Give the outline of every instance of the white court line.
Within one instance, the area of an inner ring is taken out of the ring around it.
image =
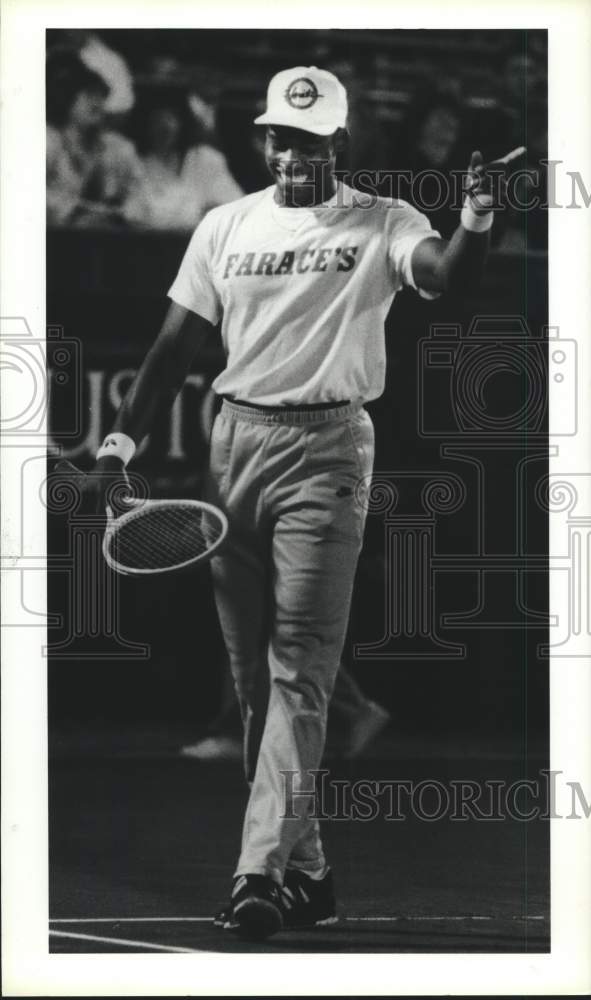
[[[515,921],[520,920],[530,920],[545,921],[546,917],[542,915],[530,916],[525,917],[513,915],[509,917],[482,915],[428,915],[426,916],[368,916],[346,917],[343,919],[347,920],[361,922],[375,922],[418,921],[430,922],[433,921],[500,921],[509,919]]]
[[[49,920],[49,924],[63,924],[104,923],[114,924],[123,923],[147,923],[154,922],[158,923],[171,922],[202,922],[211,923],[214,917],[120,917],[104,918],[53,918]]]
[[[200,950],[196,949],[163,945],[134,940],[114,938],[89,934],[55,930],[49,930],[49,935],[63,938],[84,940],[110,944],[148,949],[169,952],[174,952],[193,953]]]
[[[433,915],[431,916],[346,916],[340,919],[350,922],[386,922],[409,921],[488,921],[509,919],[514,920],[527,920],[546,921],[545,915],[512,916],[508,918],[485,915]],[[106,923],[110,924],[129,923],[150,923],[195,922],[212,923],[213,917],[200,917],[182,916],[180,917],[153,917],[75,918],[54,918],[49,920],[49,924],[93,924]]]

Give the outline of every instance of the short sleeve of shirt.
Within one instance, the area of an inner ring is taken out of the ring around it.
[[[427,217],[408,203],[402,201],[392,203],[388,211],[389,220],[388,239],[389,258],[396,278],[399,284],[411,287],[418,291],[421,296],[429,299],[438,297],[438,293],[428,292],[419,288],[415,282],[412,267],[412,255],[417,245],[423,240],[430,237],[440,238],[440,233],[433,229]]]
[[[212,213],[209,213],[198,226],[191,239],[174,282],[168,292],[169,297],[178,304],[196,313],[215,325],[220,321],[222,313],[221,303],[213,282],[211,267],[214,253],[215,230],[212,221]]]

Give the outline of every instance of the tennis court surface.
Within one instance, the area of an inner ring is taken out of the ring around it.
[[[167,749],[137,743],[125,752],[93,746],[56,753],[50,761],[50,952],[55,953],[153,953],[187,951],[281,953],[286,952],[412,953],[431,952],[533,953],[549,951],[549,824],[546,820],[454,821],[447,815],[430,822],[402,808],[404,819],[392,820],[382,808],[374,818],[325,820],[322,825],[327,853],[335,874],[340,921],[327,929],[282,932],[262,944],[251,944],[213,927],[212,916],[226,900],[239,844],[241,817],[247,796],[239,764],[203,763],[178,757],[171,741]],[[537,779],[545,761],[508,752],[489,757],[396,754],[331,766],[330,781],[439,781],[512,782]]]

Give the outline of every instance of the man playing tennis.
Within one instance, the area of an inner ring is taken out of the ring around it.
[[[230,526],[226,544],[212,560],[215,596],[244,722],[245,769],[250,791],[230,902],[216,922],[257,940],[282,929],[328,923],[336,919],[333,886],[313,812],[313,770],[319,768],[324,744],[328,704],[344,641],[355,571],[362,543],[365,515],[356,486],[372,474],[373,426],[362,404],[382,394],[385,374],[384,321],[397,290],[409,285],[427,297],[472,286],[483,270],[492,222],[490,180],[479,153],[472,154],[469,172],[473,183],[451,241],[440,238],[423,215],[406,203],[368,197],[334,179],[336,154],[346,136],[347,102],[345,90],[335,76],[312,66],[279,72],[269,83],[267,111],[255,121],[266,126],[266,159],[274,185],[211,211],[196,229],[169,294],[172,302],[157,340],[146,357],[97,458],[103,486],[118,478],[164,402],[172,403],[201,344],[219,322],[228,363],[212,387],[225,399],[212,431],[208,499],[226,513]]]

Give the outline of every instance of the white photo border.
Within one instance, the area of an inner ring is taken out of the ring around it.
[[[591,850],[588,821],[551,820],[551,952],[547,954],[499,955],[459,954],[288,955],[262,956],[206,953],[181,955],[49,955],[48,948],[47,795],[47,715],[46,660],[42,657],[43,629],[13,628],[3,631],[2,719],[3,803],[3,974],[4,996],[267,995],[559,994],[587,992],[591,987],[588,943],[591,938]],[[143,28],[302,28],[374,28],[549,29],[549,158],[579,172],[591,188],[591,64],[591,7],[582,0],[524,3],[399,2],[298,1],[296,5],[219,0],[215,3],[137,0],[80,0],[71,4],[51,0],[4,0],[2,34],[2,147],[1,228],[2,317],[25,317],[35,338],[45,337],[45,246],[44,77],[46,29],[52,27]],[[591,230],[589,209],[550,211],[550,324],[578,342],[580,382],[579,434],[573,439],[562,438],[550,468],[553,473],[591,472],[591,405],[589,321],[591,317]],[[591,768],[589,709],[591,702],[590,657],[554,658],[551,663],[551,767],[590,790]],[[3,547],[9,557],[20,504],[19,455],[44,453],[38,439],[2,449],[3,493]],[[25,542],[32,557],[45,552],[45,519],[34,495],[23,497],[37,523]],[[37,573],[36,608],[46,605],[44,573]],[[563,175],[565,187],[561,202],[570,202],[570,179]]]

